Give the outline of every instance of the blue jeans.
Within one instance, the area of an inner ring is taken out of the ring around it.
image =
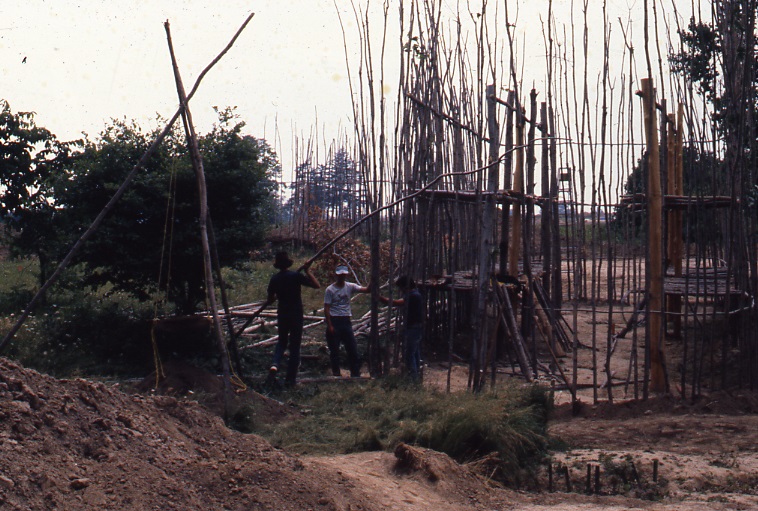
[[[353,331],[351,317],[347,316],[331,316],[331,322],[335,332],[331,335],[327,329],[326,341],[329,349],[331,366],[333,375],[340,376],[339,351],[340,343],[344,344],[347,353],[351,376],[356,377],[360,377],[360,372],[361,362],[358,355],[357,346]]]
[[[406,327],[405,334],[405,341],[404,362],[409,376],[415,380],[420,377],[421,353],[421,344],[423,329],[422,325],[414,325]]]
[[[272,365],[279,368],[285,349],[289,348],[289,358],[287,366],[286,381],[295,384],[300,363],[300,355],[303,327],[303,322],[301,318],[291,319],[293,318],[286,319],[280,318],[278,321],[278,330],[279,338],[274,353]]]

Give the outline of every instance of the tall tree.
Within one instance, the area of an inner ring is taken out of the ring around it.
[[[288,204],[296,210],[304,213],[315,207],[319,209],[325,217],[349,220],[356,220],[365,202],[359,192],[362,188],[360,174],[357,169],[356,163],[345,149],[339,148],[325,164],[314,165],[310,162],[301,163],[296,170],[297,178],[293,184],[293,192]]]

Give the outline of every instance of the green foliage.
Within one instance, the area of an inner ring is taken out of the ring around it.
[[[698,87],[698,91],[710,101],[715,99],[714,90],[719,74],[717,68],[713,66],[713,57],[721,51],[721,39],[719,34],[711,25],[699,22],[691,18],[687,29],[680,29],[679,34],[685,49],[680,53],[671,54],[670,60],[673,72],[688,76]]]
[[[716,241],[714,236],[721,236],[721,231],[717,226],[718,218],[713,209],[708,209],[697,203],[698,199],[705,199],[718,195],[729,195],[726,180],[722,177],[725,173],[724,164],[721,160],[709,153],[702,152],[693,146],[684,147],[683,160],[683,195],[692,197],[693,204],[687,215],[687,220],[683,225],[685,239],[697,243]],[[646,237],[647,223],[645,209],[645,204],[638,204],[636,209],[622,205],[616,207],[611,223],[612,229],[619,238],[628,242]],[[624,192],[629,196],[646,193],[647,189],[648,169],[647,154],[638,160],[637,165],[627,179]]]
[[[729,151],[733,151],[735,157],[745,161],[748,166],[752,157],[749,148],[753,146],[758,138],[758,128],[752,120],[758,107],[758,76],[755,59],[758,52],[758,44],[755,34],[755,6],[748,6],[742,2],[726,2],[716,10],[713,24],[704,23],[691,19],[687,28],[679,32],[683,50],[668,57],[673,71],[683,76],[697,87],[697,91],[713,108],[712,118],[716,128],[724,137]]]
[[[0,217],[6,233],[6,240],[13,255],[35,255],[40,266],[39,278],[43,283],[49,273],[53,261],[61,250],[61,233],[64,229],[58,216],[53,191],[55,180],[65,166],[71,163],[73,151],[79,142],[62,143],[46,129],[36,125],[33,112],[12,112],[8,101],[0,100]]]
[[[100,298],[79,293],[74,296],[52,295],[50,306],[32,316],[25,324],[10,346],[7,355],[17,359],[26,366],[59,377],[69,377],[73,375],[114,375],[121,376],[144,375],[152,362],[152,350],[150,342],[150,320],[152,313],[151,307],[137,303],[123,295]]]
[[[429,390],[402,380],[390,378],[367,385],[333,385],[311,394],[295,393],[289,397],[298,401],[304,413],[303,418],[273,425],[258,425],[255,431],[265,436],[275,445],[301,453],[349,452],[392,448],[401,441],[444,452],[461,462],[473,461],[492,454],[498,458],[497,466],[501,481],[512,482],[518,480],[522,471],[531,467],[543,454],[547,444],[546,419],[550,403],[548,393],[542,387],[503,386],[495,392],[474,395],[469,393],[448,394]]]
[[[175,131],[149,159],[90,242],[84,245],[79,258],[86,268],[85,285],[93,289],[109,284],[142,300],[150,299],[158,289],[167,289],[168,298],[180,312],[187,314],[195,311],[202,303],[205,296],[199,221],[199,206],[196,177],[179,133]],[[209,206],[220,264],[225,267],[246,260],[250,251],[261,245],[273,205],[271,193],[279,169],[275,154],[264,141],[240,134],[244,123],[238,122],[230,109],[219,112],[219,122],[210,133],[200,138],[199,143],[203,155]],[[84,150],[56,188],[56,199],[71,225],[84,230],[109,200],[157,134],[146,134],[134,123],[113,120],[96,142],[87,141]]]
[[[21,310],[30,301],[34,294],[38,276],[38,266],[36,260],[31,260],[0,261],[0,281],[2,285],[0,289],[0,315],[8,315],[16,313]]]

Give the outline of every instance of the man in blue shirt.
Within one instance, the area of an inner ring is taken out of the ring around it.
[[[405,338],[404,359],[406,370],[410,378],[416,381],[420,379],[421,361],[420,353],[423,330],[424,313],[423,298],[414,281],[409,277],[404,275],[398,278],[395,283],[403,295],[402,298],[392,300],[391,305],[404,307]],[[386,297],[380,295],[379,300],[386,304],[390,304],[390,300]]]

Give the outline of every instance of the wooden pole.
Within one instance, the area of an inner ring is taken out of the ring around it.
[[[541,102],[540,107],[540,128],[543,138],[541,148],[541,196],[543,199],[541,210],[541,218],[540,222],[541,236],[540,251],[543,263],[543,284],[545,288],[549,293],[551,292],[552,264],[551,230],[552,206],[550,194],[549,140],[548,139],[547,102]]]
[[[489,166],[486,183],[488,194],[484,199],[480,237],[477,314],[475,319],[478,326],[479,352],[474,354],[474,363],[473,387],[475,392],[482,390],[485,380],[484,375],[489,336],[486,329],[495,327],[488,324],[486,311],[489,294],[495,243],[495,219],[496,211],[494,194],[497,190],[499,173],[498,171],[499,133],[496,104],[494,100],[495,92],[495,85],[490,83],[487,87],[488,121],[488,129],[490,137],[489,158]]]
[[[531,265],[533,242],[534,203],[530,200],[525,203],[525,218],[522,225],[523,231],[523,249],[522,264],[523,272],[527,279],[527,290],[532,288],[532,274]],[[533,295],[529,291],[522,303],[522,335],[527,339],[531,339],[531,348],[532,364],[535,371],[534,376],[537,377],[537,345],[534,333],[534,310]],[[535,187],[534,176],[536,159],[535,154],[535,123],[530,123],[527,139],[525,178],[524,188],[527,195],[533,196]],[[530,116],[533,120],[537,114],[537,93],[535,89],[530,90]]]
[[[552,287],[550,291],[550,296],[551,302],[555,308],[560,309],[562,306],[562,270],[560,236],[560,220],[558,199],[559,187],[557,165],[557,146],[555,134],[555,130],[554,113],[552,108],[548,106],[548,114],[550,145],[550,193],[552,213],[550,226],[552,238],[552,246],[553,255],[551,259],[552,267]]]
[[[181,78],[172,43],[169,24],[167,20],[164,24],[180,103],[183,107],[182,115],[192,162],[196,175],[200,204],[199,220],[203,253],[203,262],[206,291],[213,319],[214,331],[220,355],[223,374],[225,405],[225,414],[228,414],[228,398],[231,393],[231,372],[230,361],[227,348],[223,338],[216,302],[214,281],[208,232],[208,214],[207,191],[202,158],[200,154],[191,114],[188,105],[187,98]]]
[[[648,282],[648,293],[649,297],[647,345],[650,361],[650,392],[663,392],[667,389],[664,366],[664,352],[662,320],[663,300],[662,229],[662,200],[659,157],[658,135],[655,106],[655,91],[651,78],[644,78],[642,82],[642,90],[648,171],[647,209],[648,215],[648,243],[649,255],[646,271]]]
[[[505,201],[502,205],[500,242],[500,250],[499,271],[502,276],[508,273],[508,262],[510,227],[510,217],[511,207],[509,203]],[[503,185],[505,190],[510,190],[512,185],[512,180],[513,156],[511,152],[513,148],[513,120],[514,114],[513,109],[509,109],[506,115],[505,148],[507,156],[503,159],[504,165],[504,181]],[[508,95],[508,100],[511,104],[516,99],[512,90]]]
[[[511,236],[511,242],[509,245],[509,269],[508,273],[514,277],[519,275],[518,263],[521,251],[522,219],[521,203],[514,206],[512,215]],[[524,152],[523,148],[524,142],[524,122],[521,110],[519,110],[516,121],[516,151],[515,166],[513,182],[513,191],[517,193],[524,193]]]
[[[682,176],[683,164],[682,159],[683,139],[682,132],[683,106],[680,102],[677,115],[669,114],[668,119],[669,134],[668,139],[668,161],[667,170],[668,174],[667,191],[668,195],[683,195]],[[668,242],[667,251],[669,263],[673,270],[676,277],[681,277],[683,268],[682,261],[683,250],[682,229],[682,210],[668,210]],[[681,318],[682,298],[679,294],[668,297],[667,312],[672,312],[673,334],[676,338],[681,338],[682,316]]]

